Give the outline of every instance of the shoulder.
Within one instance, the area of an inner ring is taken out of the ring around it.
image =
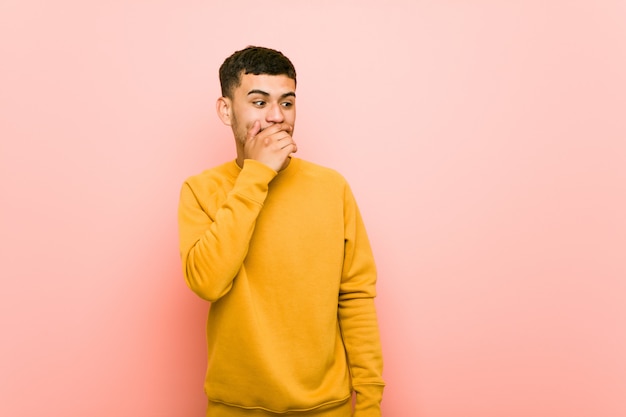
[[[239,169],[234,161],[230,161],[223,164],[205,170],[198,174],[190,176],[183,183],[192,189],[203,189],[220,188],[225,185],[233,183],[237,176]]]
[[[333,168],[326,167],[306,160],[298,159],[297,161],[299,165],[299,175],[304,175],[318,181],[331,182],[340,185],[348,185],[343,175]]]

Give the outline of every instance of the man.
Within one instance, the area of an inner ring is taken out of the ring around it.
[[[379,416],[383,389],[382,360],[374,302],[376,274],[372,253],[361,217],[348,184],[338,173],[291,156],[298,150],[293,135],[296,112],[296,72],[290,60],[278,51],[260,47],[248,47],[227,58],[219,69],[222,95],[217,101],[217,113],[222,122],[233,129],[237,159],[191,177],[182,186],[179,212],[180,248],[186,282],[193,291],[211,303],[207,326],[208,362],[205,389],[208,398],[207,417],[258,416],[348,417],[353,413],[352,391],[357,392],[353,415],[357,417]]]

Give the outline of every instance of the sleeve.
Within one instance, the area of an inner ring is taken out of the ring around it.
[[[354,417],[381,417],[380,405],[385,384],[382,378],[383,359],[374,300],[376,293],[376,269],[371,249],[364,225],[354,198],[348,186],[346,186],[344,213],[345,225],[345,241],[344,264],[340,289],[338,312],[342,335],[349,364],[353,388],[356,393],[356,401]]]
[[[263,164],[253,160],[246,160],[243,167],[236,180],[233,187],[212,218],[201,206],[195,188],[198,184],[191,185],[189,181],[184,183],[181,190],[178,215],[180,250],[184,276],[187,284],[197,295],[209,301],[215,301],[227,293],[232,287],[233,281],[241,267],[247,254],[250,240],[258,217],[268,192],[268,185],[277,173]]]

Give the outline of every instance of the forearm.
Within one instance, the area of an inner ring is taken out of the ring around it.
[[[359,211],[349,188],[346,191],[344,215],[345,228],[344,267],[339,297],[338,314],[344,344],[349,364],[353,388],[357,394],[354,417],[381,417],[380,405],[384,386],[382,376],[383,360],[375,304],[377,273],[368,237]]]
[[[380,407],[384,386],[382,375],[383,362],[376,311],[373,298],[356,298],[339,301],[339,317],[343,339],[349,362],[353,388],[356,393],[356,400],[354,417],[377,417],[381,415]]]
[[[213,214],[207,213],[190,186],[186,183],[181,192],[181,202],[179,212],[179,227],[184,276],[189,287],[201,297],[211,301],[217,300],[229,291],[232,286],[233,280],[241,267],[247,253],[250,239],[267,193],[268,184],[276,173],[268,169],[253,163],[244,167],[233,187]]]
[[[183,260],[184,266],[184,276],[189,287],[200,296],[210,301],[215,301],[230,290],[233,280],[242,264],[247,252],[250,238],[252,234],[260,206],[256,202],[248,200],[238,195],[230,196],[223,207],[218,210],[215,220],[187,252]]]

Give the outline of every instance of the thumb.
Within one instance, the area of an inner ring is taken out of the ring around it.
[[[247,133],[246,142],[251,140],[252,139],[260,132],[261,128],[261,124],[259,120],[256,120],[248,131]]]

